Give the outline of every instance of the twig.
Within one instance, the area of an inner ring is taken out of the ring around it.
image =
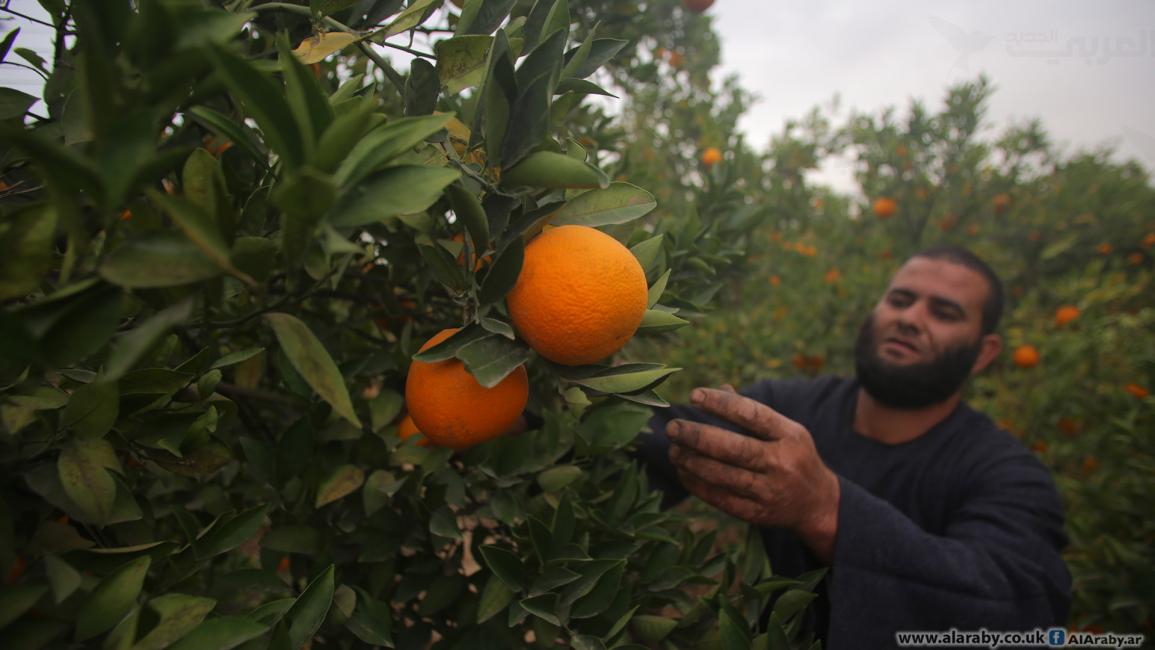
[[[30,65],[12,61],[0,61],[0,65],[7,65],[19,67],[31,70],[37,74],[46,81],[48,80],[47,75],[39,69]]]
[[[242,397],[283,404],[300,405],[303,403],[301,399],[295,399],[282,394],[261,389],[243,387],[223,382],[218,384],[215,390],[226,396],[233,397]]]
[[[41,20],[21,13],[20,13],[5,6],[0,8],[1,11],[23,19],[33,23],[48,27],[56,30],[56,25]]]

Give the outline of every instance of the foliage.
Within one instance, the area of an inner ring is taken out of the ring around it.
[[[286,3],[156,1],[45,2],[59,37],[51,61],[41,62],[47,115],[28,114],[33,99],[7,90],[0,155],[0,331],[3,482],[0,486],[0,559],[9,576],[0,604],[7,647],[32,648],[66,640],[120,648],[425,646],[460,647],[568,644],[586,648],[655,644],[746,646],[770,597],[782,592],[769,634],[794,633],[816,580],[770,580],[769,567],[688,528],[683,513],[662,510],[625,451],[661,400],[652,390],[676,370],[655,363],[560,368],[535,358],[507,322],[503,300],[519,273],[525,241],[550,222],[604,226],[627,242],[647,273],[651,305],[640,334],[666,333],[685,324],[678,312],[704,310],[753,221],[721,218],[723,205],[638,221],[656,205],[651,194],[606,172],[622,164],[611,114],[588,99],[607,92],[590,78],[638,35],[592,25],[601,3],[466,0],[460,12],[437,0]],[[463,326],[458,334],[428,353],[461,359],[482,383],[493,384],[530,358],[532,429],[458,453],[397,440],[405,372],[421,341],[447,326]],[[709,25],[665,1],[665,11],[704,35]],[[711,195],[734,201],[733,176],[710,179]],[[400,73],[377,47],[414,54]]]

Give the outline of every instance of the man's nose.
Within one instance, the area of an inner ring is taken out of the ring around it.
[[[921,331],[926,314],[920,305],[916,303],[901,311],[896,321],[896,326],[901,334],[912,335],[916,335]]]

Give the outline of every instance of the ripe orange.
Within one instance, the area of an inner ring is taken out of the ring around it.
[[[1108,243],[1100,243],[1096,248],[1097,252],[1103,255],[1108,255],[1113,252],[1113,248],[1112,244]]]
[[[1148,389],[1138,384],[1131,383],[1126,385],[1124,388],[1125,391],[1138,399],[1143,399],[1149,395]]]
[[[1011,198],[1009,194],[1005,193],[999,193],[992,198],[992,204],[995,214],[1000,215],[1006,212],[1011,203]]]
[[[1155,247],[1155,232],[1146,234],[1142,241],[1143,246],[1148,248]]]
[[[631,252],[613,237],[588,226],[567,225],[548,229],[536,237],[526,246],[522,270],[507,299],[510,316],[516,329],[533,349],[550,361],[565,365],[591,364],[612,355],[626,344],[640,325],[647,307],[648,291],[644,270]]]
[[[716,147],[707,147],[701,155],[701,162],[708,167],[710,167],[722,161],[723,156],[720,150]]]
[[[405,389],[405,400],[411,417],[418,430],[433,444],[456,449],[463,449],[497,437],[507,431],[516,423],[528,400],[528,377],[524,366],[519,367],[493,388],[485,388],[472,376],[461,361],[453,358],[437,362],[413,361],[410,366]],[[456,332],[457,327],[443,330],[431,338],[421,348],[422,352],[443,341]]]
[[[1064,305],[1057,309],[1055,315],[1055,322],[1056,326],[1063,326],[1077,319],[1080,315],[1080,311],[1077,307],[1070,305]]]
[[[1013,354],[1013,363],[1020,368],[1027,369],[1033,368],[1037,366],[1040,360],[1040,356],[1038,351],[1033,345],[1025,344],[1016,348]]]
[[[873,202],[873,211],[877,218],[882,219],[888,219],[896,213],[897,209],[897,205],[895,201],[888,197],[880,197]]]
[[[712,6],[715,0],[683,0],[683,5],[690,11],[696,13],[702,13]]]

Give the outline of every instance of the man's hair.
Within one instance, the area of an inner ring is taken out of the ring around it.
[[[988,292],[986,300],[983,306],[982,321],[982,331],[983,335],[995,332],[1001,319],[1003,310],[1004,294],[1002,281],[991,267],[971,251],[963,247],[951,245],[937,245],[925,249],[913,255],[911,259],[920,257],[924,258],[948,261],[968,268],[980,274],[986,280],[988,287]]]

